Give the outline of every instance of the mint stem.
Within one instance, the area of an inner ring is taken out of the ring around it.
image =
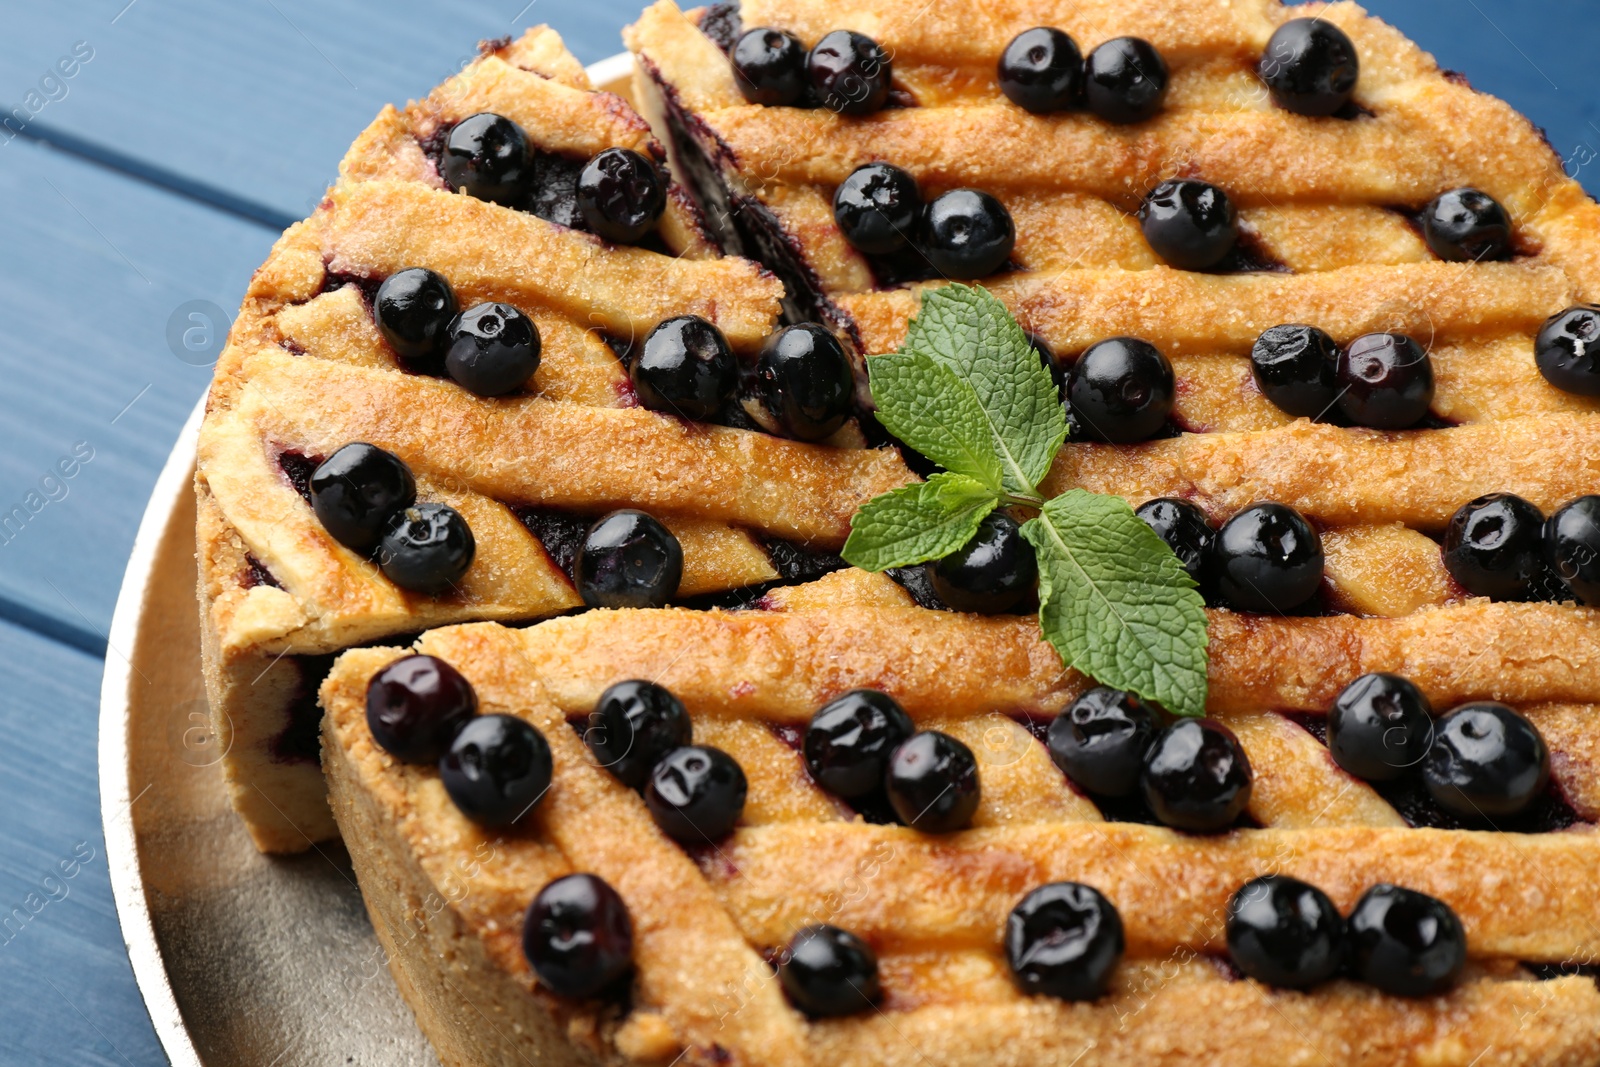
[[[1042,508],[1044,503],[1044,498],[1036,493],[1024,496],[1006,493],[1001,495],[1000,500],[1001,504],[1007,506],[1023,507],[1038,510]]]

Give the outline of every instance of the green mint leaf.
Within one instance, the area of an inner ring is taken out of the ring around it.
[[[852,519],[852,530],[841,554],[849,564],[871,571],[913,565],[944,556],[964,546],[976,534],[980,521],[995,508],[999,500],[994,490],[965,475],[942,472],[934,474],[927,482],[909,485],[876,497],[861,508]]]
[[[869,381],[879,421],[895,437],[947,470],[974,479],[983,486],[998,492],[1002,487],[1001,462],[994,449],[988,421],[973,385],[923,352],[903,351],[871,358],[867,362]]]
[[[1074,489],[1045,503],[1041,514],[1023,525],[1022,533],[1036,549],[1040,579],[1041,629],[1067,665],[1107,685],[1132,691],[1178,715],[1203,715],[1207,688],[1206,619],[1202,597],[1172,551],[1132,510],[1124,499]]]
[[[1031,495],[1048,470],[1067,433],[1066,419],[1053,378],[1029,343],[1022,328],[998,299],[981,287],[951,284],[924,292],[917,315],[909,324],[903,351],[925,354],[969,383],[976,394],[1000,461],[1004,488],[1013,494]]]

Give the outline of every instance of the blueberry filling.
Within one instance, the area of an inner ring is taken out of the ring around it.
[[[299,762],[318,762],[320,758],[320,730],[322,711],[317,698],[318,690],[330,671],[336,656],[332,654],[289,657],[299,676],[287,708],[288,722],[282,731],[270,741],[269,751],[273,760],[284,763]]]
[[[520,507],[513,510],[517,517],[541,544],[554,563],[571,579],[575,562],[586,532],[594,519],[565,511],[533,507]]]
[[[278,454],[278,464],[290,484],[308,505],[312,505],[313,501],[310,485],[312,475],[320,464],[324,461],[323,457],[308,456],[296,451],[284,451]]]
[[[260,586],[264,586],[272,588],[281,588],[281,586],[266,567],[252,555],[247,555],[246,564],[236,579],[240,587],[246,590]]]
[[[716,3],[706,8],[699,22],[699,29],[725,52],[729,52],[740,35],[742,22],[738,3]]]
[[[764,547],[770,560],[782,579],[787,582],[810,582],[846,566],[844,560],[836,553],[791,541],[775,538],[769,538],[764,541]]]

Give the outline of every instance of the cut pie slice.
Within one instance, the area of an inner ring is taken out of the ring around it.
[[[586,162],[617,150],[653,172],[662,154],[645,125],[618,96],[596,91],[552,30],[535,29],[519,40],[487,43],[477,59],[419,103],[384,110],[352,147],[330,192],[312,217],[287,231],[256,275],[217,369],[200,438],[198,471],[200,587],[208,692],[234,803],[261,849],[294,851],[335,833],[318,764],[316,688],[336,651],[453,621],[533,619],[583,606],[571,576],[585,529],[603,513],[635,507],[649,513],[682,551],[681,579],[669,594],[679,600],[814,576],[832,566],[857,504],[910,478],[893,450],[865,450],[852,422],[821,445],[758,433],[732,409],[729,426],[709,426],[639,406],[626,360],[664,320],[696,315],[746,364],[776,324],[782,285],[755,264],[718,255],[702,233],[699,214],[677,186],[656,172],[660,215],[632,245],[599,238],[577,203]],[[441,593],[398,585],[372,550],[334,536],[312,507],[318,465],[354,442],[374,446],[409,471],[418,502],[448,505],[475,545],[469,568]],[[386,279],[418,267],[434,273],[460,308],[488,307],[493,329],[515,318],[535,329],[537,372],[511,395],[477,396],[380,328],[373,306]],[[501,118],[477,144],[493,160],[494,135],[525,138],[527,164],[515,199],[495,188],[456,183],[508,204],[457,191],[447,180],[457,125],[484,113]]]
[[[554,770],[526,818],[507,830],[467,819],[434,766],[401,763],[374,740],[368,682],[407,651],[378,647],[343,654],[323,687],[324,750],[335,812],[393,973],[444,1063],[1037,1064],[1276,1064],[1299,1062],[1473,1064],[1581,1064],[1600,1041],[1600,991],[1579,967],[1600,953],[1600,911],[1590,890],[1600,770],[1591,730],[1600,683],[1600,617],[1550,605],[1471,602],[1395,620],[1346,616],[1270,620],[1213,614],[1210,715],[1239,734],[1256,781],[1242,828],[1214,838],[1133,822],[1065,782],[1036,731],[1088,687],[1039,639],[1035,622],[922,609],[888,578],[852,570],[769,594],[754,611],[598,611],[515,630],[479,623],[426,633],[415,649],[456,667],[475,690],[479,712],[531,722],[548,744]],[[1341,772],[1312,732],[1348,677],[1376,670],[1405,671],[1440,708],[1468,699],[1506,700],[1536,722],[1550,746],[1557,790],[1571,802],[1566,831],[1508,833],[1430,826],[1375,787]],[[1443,900],[1463,924],[1468,962],[1458,985],[1443,995],[1407,999],[1340,978],[1301,993],[1245,980],[1230,965],[1224,927],[1231,896],[1252,877],[1288,874],[1320,887],[1344,913],[1374,884],[1395,883]],[[877,820],[821,787],[800,744],[817,708],[859,686],[891,695],[922,730],[944,730],[975,752],[982,794],[968,829],[939,836]],[[693,742],[729,753],[749,781],[741,819],[729,836],[682,846],[659,827],[651,805],[600,761],[590,714],[609,685],[648,678],[681,698],[693,722]],[[1011,981],[1003,939],[1008,912],[1036,887],[1065,880],[1093,885],[1118,909],[1127,947],[1104,995],[1087,1004],[1025,993]],[[540,888],[577,871],[602,878],[624,902],[634,931],[624,986],[585,1000],[560,995],[529,966],[523,916]],[[873,949],[880,992],[873,1005],[834,1019],[800,1012],[777,975],[796,932],[820,922],[848,931]]]

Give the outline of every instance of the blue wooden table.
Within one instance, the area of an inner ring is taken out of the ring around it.
[[[585,63],[620,50],[619,30],[643,0],[387,0],[82,0],[9,5],[0,44],[0,105],[10,110],[0,137],[0,323],[0,658],[7,676],[0,699],[0,962],[0,1063],[31,1064],[164,1064],[128,967],[107,884],[94,774],[98,682],[115,592],[147,494],[181,424],[210,377],[205,325],[219,331],[281,226],[306,214],[330,181],[345,147],[383,103],[420,95],[472,54],[475,42],[543,21],[554,25]],[[1370,6],[1485,90],[1504,97],[1544,126],[1573,174],[1600,191],[1600,102],[1590,58],[1600,53],[1600,16],[1591,0],[1370,0]]]

